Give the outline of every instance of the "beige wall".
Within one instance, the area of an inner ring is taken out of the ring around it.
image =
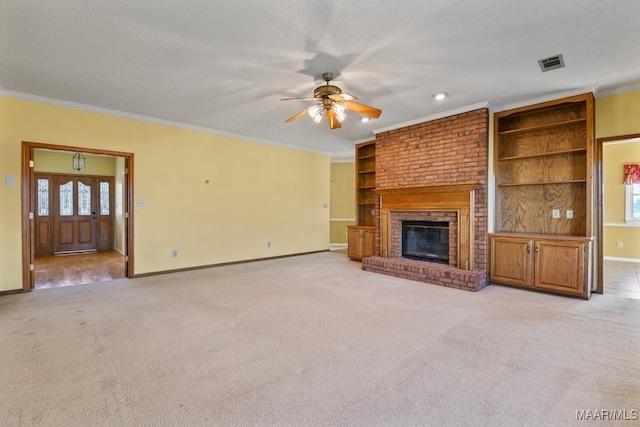
[[[34,170],[37,172],[46,172],[68,174],[78,174],[104,176],[114,176],[115,172],[115,158],[103,156],[94,156],[85,154],[85,169],[82,171],[76,171],[72,169],[72,162],[74,153],[67,152],[40,150],[35,150],[34,159]]]
[[[603,220],[604,224],[603,251],[605,257],[640,259],[640,227],[629,227],[624,225],[624,212],[625,206],[622,164],[640,160],[640,142],[628,144],[603,144]],[[600,98],[596,100],[596,134],[598,138],[640,134],[640,90],[627,93]],[[623,248],[617,248],[617,242],[623,242]]]
[[[134,206],[135,274],[328,249],[329,235],[330,158],[325,155],[177,128],[5,97],[0,97],[0,176],[13,175],[16,187],[0,186],[0,291],[21,289],[21,140],[134,153],[134,197],[145,201],[145,207]],[[171,258],[171,252],[178,249],[179,257]]]
[[[640,90],[622,94],[614,95],[596,99],[596,137],[599,138],[640,133]]]
[[[625,199],[626,187],[623,183],[623,164],[633,162],[640,163],[640,141],[621,144],[612,143],[603,145],[603,200],[604,244],[604,256],[624,258],[640,258],[640,227],[627,226],[625,222]],[[623,248],[617,248],[617,242],[622,242]]]
[[[338,243],[347,243],[347,226],[355,224],[356,209],[355,204],[355,162],[347,163],[332,163],[330,170],[330,191],[331,193],[330,214],[331,221],[330,226],[330,242],[335,244]]]

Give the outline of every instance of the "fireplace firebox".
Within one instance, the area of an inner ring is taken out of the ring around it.
[[[432,262],[449,265],[449,222],[420,221],[401,221],[402,233],[402,257],[417,260]]]

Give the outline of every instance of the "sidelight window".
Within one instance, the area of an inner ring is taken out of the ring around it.
[[[49,179],[39,178],[37,181],[37,198],[38,204],[37,208],[38,216],[49,216],[49,197],[50,199],[49,191]]]
[[[109,182],[100,182],[100,215],[110,215],[110,189]]]

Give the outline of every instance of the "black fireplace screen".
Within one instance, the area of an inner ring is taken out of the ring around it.
[[[406,258],[421,260],[445,264],[449,264],[449,222],[415,221],[402,221],[402,256]]]

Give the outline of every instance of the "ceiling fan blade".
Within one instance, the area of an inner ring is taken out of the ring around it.
[[[320,98],[283,98],[285,99],[280,99],[280,101],[288,101],[292,100],[307,101],[317,101],[322,99]]]
[[[328,97],[333,100],[341,102],[348,101],[353,101],[358,100],[358,98],[352,95],[342,92],[344,93],[329,95]]]
[[[333,109],[328,109],[327,108],[326,113],[327,120],[331,129],[336,129],[341,127],[341,124],[336,115]]]
[[[308,109],[308,108],[306,109],[301,111],[296,114],[285,121],[285,123],[289,123],[301,117],[307,113]]]
[[[372,118],[376,118],[376,119],[380,116],[382,111],[379,109],[369,106],[351,101],[346,101],[346,99],[344,103],[346,108],[346,109],[359,113]]]

